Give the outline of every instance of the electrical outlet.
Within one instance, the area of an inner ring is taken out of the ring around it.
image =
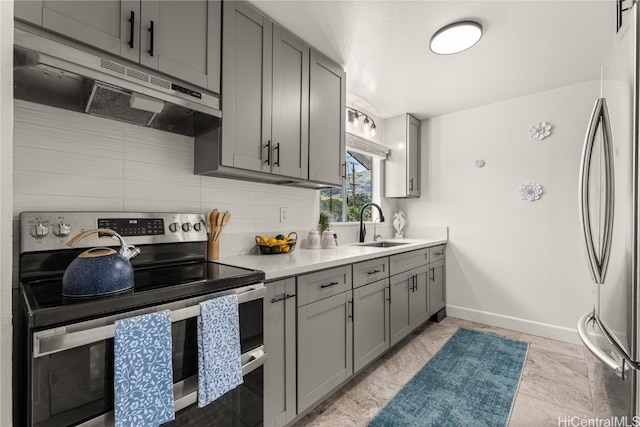
[[[280,210],[280,223],[284,223],[288,222],[288,208],[286,207],[281,207]]]

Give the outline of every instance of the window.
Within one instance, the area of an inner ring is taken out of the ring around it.
[[[329,222],[359,221],[359,212],[363,205],[372,201],[372,180],[374,160],[371,156],[347,150],[346,162],[347,164],[347,176],[343,188],[334,188],[324,189],[320,191],[320,212],[326,213],[329,217]],[[371,210],[367,209],[363,214],[363,218],[369,222],[371,219]],[[346,202],[343,195],[346,194]]]

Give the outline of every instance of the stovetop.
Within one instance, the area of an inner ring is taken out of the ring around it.
[[[204,215],[197,213],[109,212],[21,212],[20,217],[20,290],[28,328],[42,329],[163,304],[169,302],[210,294],[257,283],[264,280],[264,272],[206,261],[207,230]],[[116,245],[113,239],[94,233],[87,236],[72,249],[67,244],[74,235],[107,227],[125,238],[128,245],[135,245],[141,253],[131,260],[134,271],[134,288],[122,293],[90,298],[66,298],[62,296],[62,279],[65,269],[85,248]]]
[[[98,297],[82,298],[67,298],[62,296],[62,278],[58,277],[23,280],[20,285],[25,305],[25,309],[30,327],[38,329],[80,321],[173,301],[211,293],[212,294],[239,287],[257,283],[264,280],[264,272],[247,269],[219,263],[203,261],[191,261],[179,264],[134,268],[134,288],[119,294]]]

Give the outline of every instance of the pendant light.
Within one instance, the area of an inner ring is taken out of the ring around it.
[[[482,36],[483,30],[482,26],[478,22],[472,21],[461,21],[447,25],[436,32],[432,37],[430,43],[430,47],[431,51],[437,54],[445,55],[458,53],[470,48],[478,42]]]

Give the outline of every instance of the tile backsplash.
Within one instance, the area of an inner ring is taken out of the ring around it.
[[[317,224],[319,205],[317,190],[313,190],[194,175],[193,170],[193,138],[178,135],[27,102],[16,100],[14,115],[14,215],[16,220],[20,212],[31,210],[69,210],[204,212],[214,208],[231,211],[232,217],[222,236],[221,252],[223,256],[243,253],[253,246],[252,235],[296,231],[301,235]],[[280,207],[288,208],[287,222],[280,223]]]

